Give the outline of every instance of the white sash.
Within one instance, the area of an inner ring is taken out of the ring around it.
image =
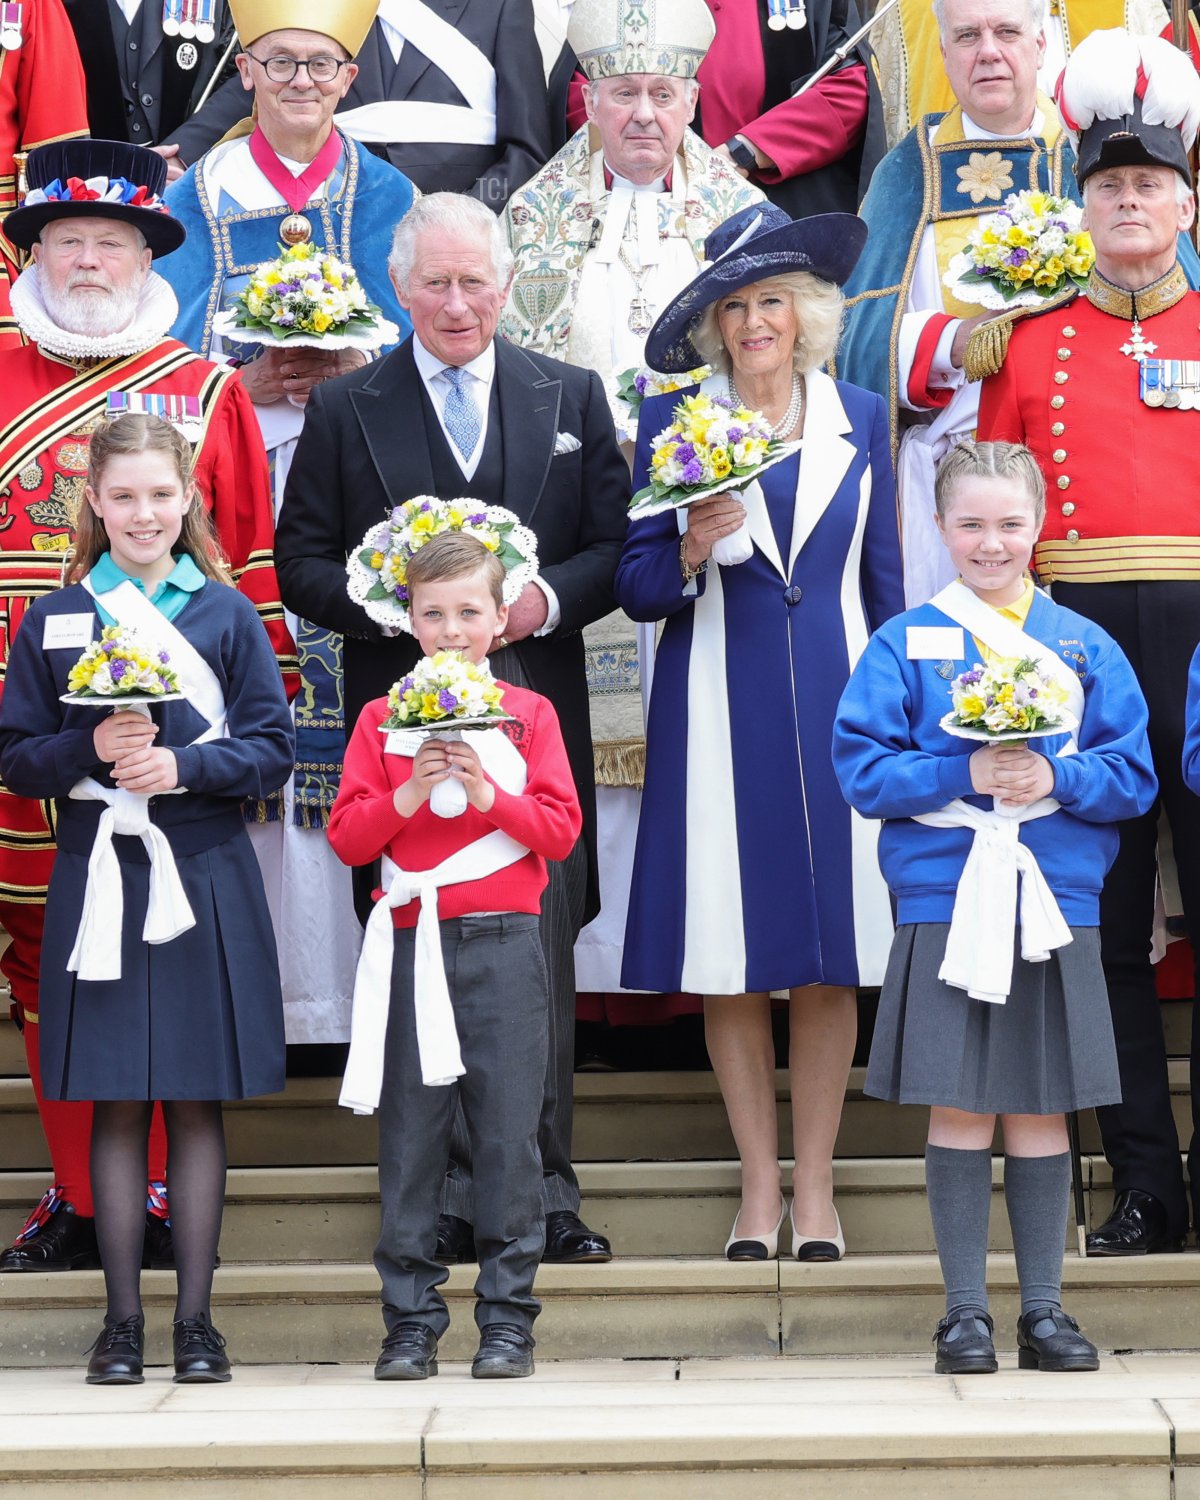
[[[339,112],[334,116],[337,125],[362,143],[419,142],[488,145],[496,144],[496,70],[486,55],[454,26],[437,15],[421,0],[381,0],[378,14],[446,76],[467,102],[466,106],[416,101],[377,101]]]
[[[424,1085],[446,1086],[464,1073],[441,947],[437,892],[443,886],[482,879],[517,862],[530,851],[499,829],[460,849],[429,871],[411,872],[399,869],[385,856],[383,863],[384,896],[375,904],[367,924],[355,980],[350,1048],[339,1103],[359,1114],[371,1114],[378,1106],[382,1087],[394,941],[393,910],[419,897],[421,904],[417,923],[414,959],[414,1003],[418,1048]],[[528,766],[501,730],[465,731],[463,738],[473,745],[490,777],[505,790],[517,796],[524,790]]]
[[[981,1001],[1004,1004],[1012,987],[1012,940],[1019,902],[1022,959],[1031,962],[1046,962],[1051,951],[1072,942],[1070,930],[1032,852],[1018,840],[1019,824],[1051,815],[1061,806],[1050,796],[1023,807],[997,807],[988,812],[958,798],[935,813],[917,815],[914,820],[935,827],[966,827],[975,831],[971,847],[960,876],[939,979]],[[957,580],[937,595],[930,603],[999,655],[1018,658],[1028,656],[1067,690],[1067,710],[1078,720],[1082,718],[1085,695],[1077,676],[1050,648],[987,605]],[[1059,755],[1075,754],[1078,747],[1073,733]]]
[[[149,820],[150,796],[108,787],[87,776],[69,790],[72,800],[95,800],[107,804],[101,816],[89,862],[81,919],[67,968],[84,981],[111,981],[121,978],[121,946],[124,910],[122,876],[113,844],[114,835],[140,837],[150,860],[148,901],[142,936],[146,943],[167,943],[195,925],[195,918],[183,888],[170,845],[162,831]],[[138,630],[168,651],[186,696],[210,726],[192,744],[220,738],[226,733],[224,697],[217,676],[182,633],[128,580],[100,595],[87,577],[83,585],[122,627]]]

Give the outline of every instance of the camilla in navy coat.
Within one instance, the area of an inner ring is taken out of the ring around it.
[[[0,774],[17,795],[55,800],[58,849],[49,890],[39,998],[43,1084],[48,1099],[235,1099],[279,1090],[284,1084],[283,1014],[273,933],[259,870],[242,820],[241,798],[264,798],[283,784],[293,769],[294,741],[290,715],[269,640],[253,606],[231,587],[205,580],[172,621],[215,672],[225,697],[228,737],[193,745],[208,723],[188,701],[174,701],[151,708],[160,731],[156,744],[175,751],[183,794],[154,797],[150,814],[169,841],[196,924],[169,942],[153,947],[142,940],[150,865],[139,838],[115,835],[124,893],[120,980],[83,982],[65,968],[79,924],[93,843],[103,803],[69,799],[70,788],[87,776],[113,787],[108,765],[96,757],[93,736],[100,710],[59,702],[82,647],[42,650],[46,620],[52,616],[94,614],[93,640],[103,626],[92,595],[78,583],[36,601],[12,647],[0,711]]]
[[[710,565],[689,590],[680,582],[680,511],[632,523],[616,577],[617,600],[635,621],[666,620],[655,662],[647,735],[647,764],[621,980],[627,988],[729,995],[815,985],[880,984],[892,933],[889,900],[876,860],[876,827],[846,806],[833,772],[830,745],[837,702],[872,631],[903,607],[895,496],[885,409],[877,396],[810,370],[802,453],[771,468],[745,495],[753,555],[737,567]],[[652,437],[669,424],[682,392],[650,399],[641,408],[634,489],[647,482]],[[724,377],[712,377],[700,390],[723,395]]]

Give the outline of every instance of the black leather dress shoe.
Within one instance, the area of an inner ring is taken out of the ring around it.
[[[1055,1372],[1095,1371],[1100,1367],[1096,1347],[1082,1335],[1077,1322],[1060,1308],[1043,1307],[1033,1309],[1019,1318],[1017,1330],[1019,1368]]]
[[[439,1214],[437,1222],[437,1234],[435,1258],[439,1263],[446,1265],[473,1263],[476,1259],[473,1228],[468,1221],[453,1215]]]
[[[79,1215],[71,1204],[61,1201],[38,1231],[22,1241],[7,1248],[0,1255],[0,1272],[48,1272],[99,1268],[100,1260],[93,1218]]]
[[[957,1309],[939,1322],[933,1338],[936,1346],[935,1373],[955,1375],[995,1373],[998,1367],[992,1336],[994,1322],[987,1312],[978,1308]]]
[[[173,1322],[174,1383],[227,1383],[232,1375],[230,1362],[225,1352],[226,1342],[207,1317],[193,1319],[183,1319]]]
[[[479,1347],[472,1364],[471,1373],[474,1378],[519,1378],[534,1374],[533,1342],[522,1329],[514,1325],[492,1324],[482,1329]]]
[[[147,1211],[146,1219],[142,1263],[143,1269],[159,1269],[170,1270],[176,1267],[171,1227],[168,1221],[153,1213]]]
[[[1086,1250],[1089,1257],[1131,1256],[1156,1253],[1178,1253],[1184,1248],[1184,1236],[1171,1230],[1165,1208],[1157,1198],[1145,1192],[1129,1188],[1118,1195],[1108,1219],[1086,1236]]]
[[[92,1347],[85,1381],[91,1384],[132,1384],[143,1383],[144,1321],[141,1314],[118,1322],[107,1321]]]
[[[385,1336],[373,1375],[376,1380],[422,1380],[438,1374],[437,1352],[438,1342],[436,1334],[426,1325],[408,1322],[398,1325]]]
[[[569,1211],[557,1211],[546,1214],[544,1263],[599,1263],[612,1261],[612,1248],[607,1238],[593,1231],[584,1224],[577,1214]]]

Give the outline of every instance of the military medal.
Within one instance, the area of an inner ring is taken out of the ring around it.
[[[179,35],[189,41],[196,36],[196,26],[194,18],[195,12],[195,0],[182,0],[182,4],[179,25]]]
[[[807,20],[804,0],[768,0],[768,15],[767,22],[769,29],[778,31],[786,28],[796,30],[802,29],[806,24]]]
[[[164,36],[173,37],[180,34],[180,17],[182,10],[183,0],[163,0],[163,9],[161,27]]]
[[[1140,362],[1156,351],[1158,345],[1145,339],[1138,319],[1135,317],[1132,323],[1129,337],[1126,343],[1120,346],[1120,352],[1130,358]]]
[[[211,43],[215,38],[216,34],[215,21],[215,12],[216,0],[199,0],[196,24],[196,39],[203,44]]]
[[[1200,361],[1169,359],[1146,359],[1140,363],[1139,395],[1143,403],[1152,408],[1189,411],[1200,410]]]
[[[184,41],[178,45],[175,60],[177,66],[184,71],[190,71],[196,67],[199,59],[199,53],[195,43]]]
[[[18,3],[5,3],[0,6],[0,46],[7,50],[15,50],[20,48],[23,39],[22,32],[22,5]]]
[[[199,397],[165,393],[117,390],[108,392],[106,403],[106,417],[112,421],[124,415],[139,413],[157,417],[170,423],[191,443],[196,443],[203,434],[203,413]]]

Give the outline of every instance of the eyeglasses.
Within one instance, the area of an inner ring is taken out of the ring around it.
[[[292,82],[301,66],[305,68],[311,81],[317,84],[327,84],[336,80],[342,68],[348,65],[350,60],[341,60],[329,55],[317,55],[303,60],[283,55],[261,59],[247,49],[247,55],[262,66],[269,80],[280,83]]]

